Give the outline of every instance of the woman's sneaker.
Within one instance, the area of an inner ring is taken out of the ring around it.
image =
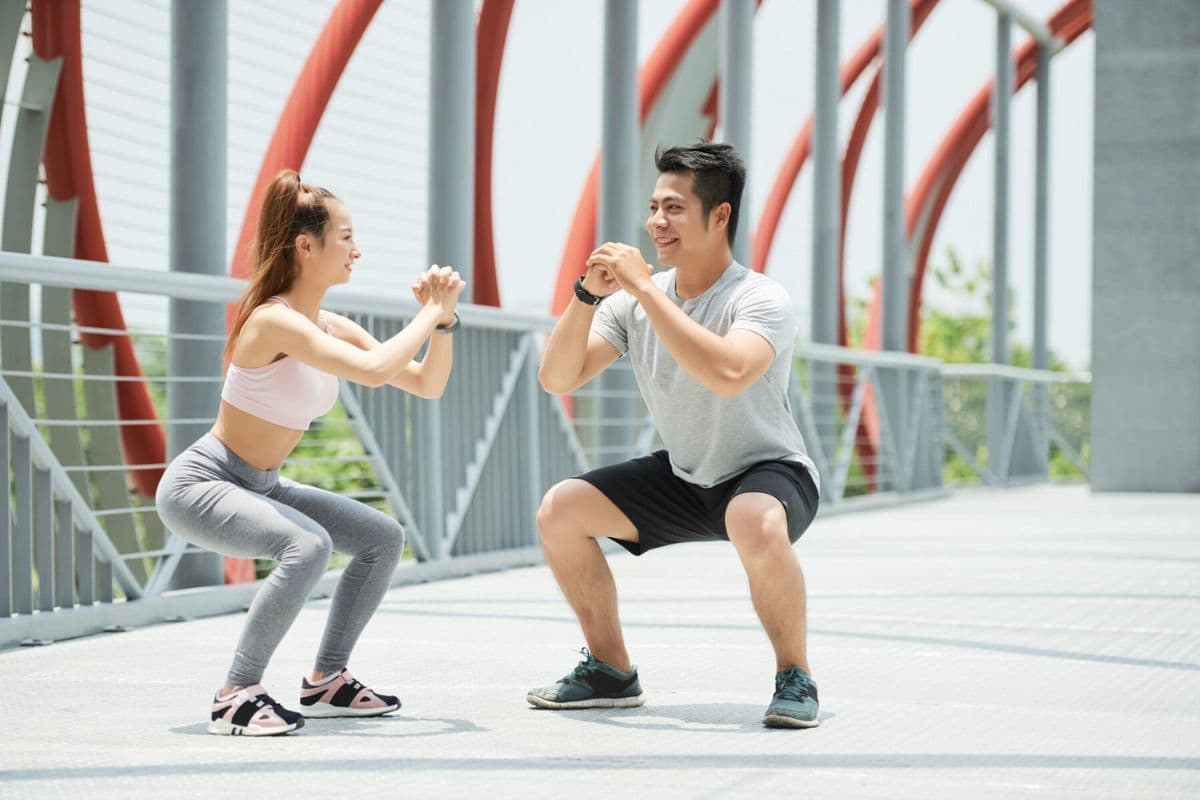
[[[366,687],[352,676],[346,668],[337,674],[314,685],[304,678],[302,682],[300,700],[303,716],[308,717],[365,717],[382,715],[398,710],[402,704],[398,697],[378,693]]]
[[[529,690],[527,701],[535,707],[557,710],[587,708],[629,708],[643,705],[644,698],[638,678],[636,667],[630,672],[626,673],[607,663],[597,660],[585,647],[580,651],[586,658],[553,686]]]
[[[224,696],[218,692],[214,697],[208,733],[219,735],[270,736],[285,734],[303,727],[305,719],[299,714],[285,709],[268,695],[262,685],[256,684],[251,686],[239,688]]]
[[[775,678],[775,695],[762,720],[764,726],[780,728],[805,728],[814,727],[819,724],[818,714],[819,706],[817,686],[808,674],[799,667],[792,667],[778,673]]]

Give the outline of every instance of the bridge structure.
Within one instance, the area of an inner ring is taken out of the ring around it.
[[[1144,127],[1156,97],[1136,90],[1160,71],[1179,134],[1165,149],[1193,169],[1189,122],[1168,90],[1200,57],[1200,18],[1186,2],[1136,13],[1111,0],[1070,0],[1042,21],[1009,0],[985,0],[996,12],[996,75],[970,102],[911,187],[902,172],[906,111],[905,53],[940,0],[888,0],[880,28],[843,62],[838,48],[840,1],[815,0],[816,105],[779,170],[751,175],[772,185],[763,213],[737,243],[738,257],[762,272],[802,167],[813,169],[812,327],[800,336],[788,399],[823,478],[822,517],[800,550],[813,587],[814,650],[829,652],[824,745],[797,747],[756,730],[760,688],[751,676],[764,649],[730,554],[706,545],[617,569],[664,700],[638,713],[548,716],[521,709],[522,688],[555,676],[572,623],[541,561],[534,515],[544,489],[568,475],[655,449],[658,434],[623,364],[567,398],[549,396],[536,383],[539,352],[583,257],[598,239],[637,240],[635,199],[655,143],[716,135],[749,150],[754,1],[688,0],[644,63],[636,64],[636,2],[605,0],[602,149],[578,199],[547,315],[513,312],[500,304],[491,186],[499,76],[514,0],[440,0],[429,7],[430,131],[428,170],[428,260],[459,265],[473,285],[447,394],[437,402],[344,384],[336,410],[311,428],[283,472],[348,494],[398,517],[411,549],[362,656],[415,699],[394,723],[331,725],[324,734],[363,734],[364,747],[320,744],[256,755],[197,752],[188,704],[201,663],[214,667],[269,563],[223,560],[186,545],[159,521],[151,498],[166,462],[213,422],[227,309],[244,287],[257,190],[279,168],[301,168],[356,49],[387,5],[378,0],[337,0],[303,63],[261,157],[239,230],[225,259],[225,185],[227,4],[171,3],[170,270],[109,263],[89,150],[79,1],[0,4],[0,64],[18,63],[22,31],[32,43],[12,131],[0,250],[0,456],[9,484],[0,498],[0,651],[23,697],[4,710],[28,735],[0,761],[0,796],[51,796],[86,786],[101,796],[275,786],[289,774],[333,792],[352,769],[380,776],[363,794],[386,794],[401,780],[432,796],[547,793],[572,785],[588,797],[618,785],[675,796],[729,796],[802,787],[837,796],[996,796],[1083,791],[1110,796],[1188,794],[1200,785],[1193,736],[1200,637],[1195,629],[1195,538],[1200,529],[1199,371],[1200,271],[1180,258],[1183,226],[1157,222],[1179,210],[1159,203],[1153,237],[1124,227],[1111,193],[1097,194],[1097,243],[1123,231],[1146,248],[1122,267],[1117,243],[1097,254],[1096,342],[1106,337],[1123,291],[1137,296],[1149,358],[1122,339],[1095,353],[1100,374],[1049,370],[1047,329],[1049,84],[1054,54],[1105,23],[1115,45],[1097,50],[1097,115],[1113,122],[1097,153],[1097,175],[1121,174],[1128,192],[1160,196],[1164,187],[1120,165],[1165,147]],[[988,132],[994,138],[992,363],[950,365],[916,352],[924,270],[938,224],[968,161]],[[1033,368],[1009,363],[1007,295],[1010,98],[1031,80],[1037,85]],[[874,114],[885,107],[883,273],[868,315],[866,348],[848,347],[843,239],[859,159]],[[350,289],[332,291],[328,304],[382,338],[397,332],[417,309],[409,299]],[[339,572],[336,561],[286,647],[302,647]],[[843,148],[837,120],[842,98],[859,82],[861,105]],[[48,678],[68,687],[48,710],[31,701]],[[1153,263],[1159,280],[1122,286],[1119,275]],[[1135,449],[1120,451],[1128,408],[1139,409]],[[699,668],[709,654],[731,665],[726,681]],[[1169,314],[1152,315],[1154,291],[1168,294]],[[1158,455],[1171,469],[1128,469]],[[1119,490],[1184,492],[1178,496],[1103,493]],[[418,747],[397,760],[391,745]]]

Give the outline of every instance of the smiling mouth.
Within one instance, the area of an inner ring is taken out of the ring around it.
[[[678,242],[678,237],[655,237],[654,240],[655,245],[660,248],[669,246]]]

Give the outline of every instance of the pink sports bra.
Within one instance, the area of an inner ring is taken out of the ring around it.
[[[231,363],[228,368],[220,397],[232,406],[264,420],[289,429],[307,430],[312,421],[330,411],[338,399],[339,382],[336,376],[318,370],[290,356],[286,356],[267,365],[253,368],[243,368]],[[282,297],[271,297],[267,302],[276,301],[290,308]],[[325,321],[321,328],[327,333],[331,333],[329,322]]]

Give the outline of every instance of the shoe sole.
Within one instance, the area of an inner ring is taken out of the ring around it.
[[[223,720],[211,721],[207,729],[208,733],[215,735],[234,736],[249,736],[253,737],[276,736],[284,735],[303,727],[304,722],[302,718],[295,723],[284,727],[266,728],[256,726],[238,726]]]
[[[596,708],[630,708],[642,706],[645,701],[643,693],[634,697],[614,698],[595,698],[584,700],[561,702],[548,700],[530,692],[527,696],[527,701],[532,705],[538,708],[553,710],[562,710]]]
[[[401,707],[399,703],[394,705],[382,708],[357,709],[335,706],[328,704],[317,703],[310,707],[302,707],[301,712],[305,718],[324,718],[353,717],[358,718],[380,716],[396,711]]]
[[[819,726],[819,720],[803,720],[783,715],[775,714],[770,714],[763,717],[762,724],[767,727],[776,728],[789,728],[796,729],[811,728]]]

